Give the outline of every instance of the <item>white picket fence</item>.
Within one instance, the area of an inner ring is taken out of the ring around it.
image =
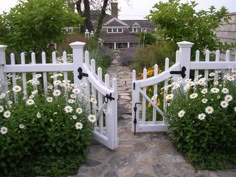
[[[7,83],[7,75],[11,74],[11,87],[14,87],[19,82],[17,77],[21,77],[22,83],[23,91],[26,97],[28,95],[27,90],[27,78],[29,74],[32,74],[31,78],[34,78],[37,73],[42,73],[43,77],[43,87],[45,94],[47,93],[49,81],[47,75],[50,73],[63,73],[65,82],[67,81],[69,72],[73,73],[73,79],[75,84],[81,89],[81,83],[87,83],[86,95],[97,99],[97,110],[96,108],[97,123],[95,126],[93,133],[96,140],[111,149],[114,149],[118,147],[117,124],[117,80],[114,78],[112,81],[112,85],[110,85],[110,79],[108,74],[105,75],[105,81],[103,81],[102,76],[102,69],[98,68],[96,73],[96,64],[94,59],[90,59],[88,50],[84,52],[84,47],[85,43],[81,42],[75,42],[70,44],[72,48],[73,52],[73,59],[71,63],[67,62],[67,53],[63,52],[62,62],[57,62],[57,57],[55,52],[52,53],[52,62],[47,64],[46,60],[46,56],[44,52],[42,52],[41,57],[41,62],[37,64],[36,60],[35,53],[31,53],[31,59],[30,63],[26,63],[25,54],[21,52],[20,60],[20,64],[16,64],[15,55],[12,53],[10,56],[10,64],[6,64],[6,56],[5,51],[7,46],[3,45],[0,45],[0,83]],[[91,107],[88,109],[94,109],[93,105],[87,105]],[[8,90],[8,85],[6,84],[4,89]]]
[[[216,72],[215,79],[217,79],[217,75],[218,71],[236,69],[236,58],[230,58],[230,52],[228,49],[225,54],[220,54],[220,51],[218,50],[214,52],[215,60],[213,61],[210,60],[210,54],[212,54],[210,51],[206,50],[205,55],[205,59],[203,62],[200,58],[200,52],[196,50],[195,61],[191,61],[191,48],[193,43],[188,42],[184,41],[178,43],[179,49],[176,53],[176,61],[173,66],[169,67],[169,59],[167,58],[165,62],[165,71],[159,74],[158,73],[158,65],[154,65],[154,76],[147,78],[147,69],[143,70],[143,80],[136,80],[136,70],[133,71],[133,79],[132,102],[132,119],[133,123],[132,130],[135,132],[150,132],[167,131],[167,125],[165,121],[164,113],[167,108],[167,103],[166,96],[172,91],[166,86],[174,80],[175,81],[180,78],[183,80],[190,78],[190,72],[195,74],[193,79],[195,79],[201,74],[207,79],[210,72]],[[160,106],[151,98],[155,94],[157,98],[162,97]],[[148,89],[153,89],[153,95],[151,96],[147,94]],[[147,112],[147,105],[150,103],[151,107]],[[183,78],[179,72],[179,71],[183,71]],[[222,60],[221,56],[225,56]],[[150,109],[152,109],[151,114],[150,113]],[[176,70],[178,74],[176,74]],[[150,115],[147,114],[149,112]],[[165,88],[167,89],[160,89]]]

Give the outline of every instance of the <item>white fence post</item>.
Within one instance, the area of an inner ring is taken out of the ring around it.
[[[84,51],[83,52],[85,43],[83,42],[82,42],[76,41],[78,42],[74,42],[70,44],[71,47],[73,51],[73,67],[74,83],[79,87],[77,88],[81,89],[81,85],[80,84],[81,82],[78,77],[78,70],[79,68],[83,69],[82,64],[84,63],[83,59],[84,61],[84,53],[83,55]],[[83,70],[82,71],[83,73]]]
[[[3,89],[6,89],[4,86],[5,85],[1,85],[2,84],[6,84],[7,86],[7,79],[5,75],[3,70],[6,63],[6,56],[5,51],[7,47],[6,45],[0,45],[0,84],[0,88],[3,86]],[[7,90],[3,90],[5,91]]]
[[[186,69],[185,75],[186,73],[185,79],[188,79],[190,75],[190,70],[191,54],[191,48],[193,44],[193,43],[185,41],[182,41],[177,43],[179,47],[180,55],[178,59],[180,63],[181,68],[182,70],[182,67],[185,67]]]

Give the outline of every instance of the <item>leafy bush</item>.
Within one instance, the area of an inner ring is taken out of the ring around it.
[[[236,83],[235,81],[236,77],[235,73],[227,74],[223,76],[222,80],[216,81],[213,78],[216,73],[210,73],[210,79],[200,78],[195,81],[188,80],[182,86],[180,82],[175,82],[172,84],[173,94],[167,96],[169,103],[168,111],[166,115],[169,125],[169,134],[171,139],[178,149],[185,154],[188,159],[196,166],[205,169],[211,169],[224,168],[228,166],[225,162],[230,161],[236,163],[236,138],[235,140],[236,132],[236,88],[235,90]]]
[[[59,176],[71,173],[71,169],[70,164],[74,168],[79,166],[86,156],[86,149],[90,142],[94,122],[96,121],[96,117],[89,113],[87,106],[91,102],[96,103],[96,99],[83,96],[83,90],[79,90],[75,84],[71,84],[69,80],[59,80],[63,75],[59,73],[52,76],[54,79],[53,84],[48,86],[48,92],[46,95],[42,93],[42,88],[40,84],[41,74],[37,74],[33,79],[28,81],[28,90],[31,95],[25,96],[22,87],[18,85],[14,86],[9,92],[0,92],[0,176],[8,175],[19,176],[24,175],[28,176],[32,175],[41,175]]]
[[[135,69],[138,72],[142,72],[142,71],[144,67],[149,68],[150,68],[156,64],[158,64],[163,71],[165,63],[165,58],[168,57],[171,59],[173,59],[175,55],[175,51],[174,51],[170,48],[168,43],[161,41],[158,42],[152,45],[148,45],[147,47],[137,49],[135,54],[132,60],[131,61],[131,67]]]
[[[103,71],[103,73],[106,73],[107,68],[111,65],[113,55],[111,50],[110,49],[103,46],[100,46],[98,42],[93,38],[91,38],[88,43],[87,47],[90,53],[90,58],[91,58],[95,59],[97,68],[98,67],[101,67]]]

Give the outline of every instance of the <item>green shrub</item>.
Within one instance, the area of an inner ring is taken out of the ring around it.
[[[148,45],[144,48],[139,48],[137,49],[133,58],[131,61],[131,67],[135,69],[138,72],[142,72],[142,71],[144,67],[149,68],[153,67],[156,63],[162,69],[160,70],[164,70],[165,62],[165,58],[168,57],[171,61],[175,61],[173,59],[175,55],[175,51],[174,51],[170,48],[168,43],[161,41],[158,42],[152,45]]]
[[[205,169],[212,169],[227,168],[227,161],[236,162],[236,92],[235,73],[231,74],[226,74],[222,80],[216,81],[213,80],[214,73],[210,73],[210,79],[205,81],[205,77],[195,81],[187,80],[184,87],[178,82],[172,83],[173,94],[167,96],[170,102],[166,116],[169,124],[169,134],[171,139],[177,148],[179,150],[184,153],[189,160],[197,167]],[[172,96],[173,96],[173,100],[171,101]]]
[[[89,113],[87,106],[91,102],[97,101],[83,96],[83,90],[79,90],[76,85],[64,80],[58,80],[64,75],[58,74],[51,77],[54,78],[53,84],[48,86],[48,92],[45,96],[38,88],[41,88],[40,82],[41,74],[37,74],[33,79],[28,81],[28,90],[30,94],[26,97],[21,86],[14,86],[8,93],[0,92],[0,176],[8,175],[17,176],[26,175],[31,176],[38,175],[43,176],[47,175],[54,176],[64,175],[70,173],[71,167],[78,167],[85,160],[86,154],[86,150],[90,142],[93,128],[93,124],[96,120],[95,116]]]

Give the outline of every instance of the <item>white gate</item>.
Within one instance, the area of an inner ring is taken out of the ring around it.
[[[167,131],[167,124],[165,120],[164,112],[166,111],[168,102],[168,95],[171,96],[171,91],[168,87],[172,80],[176,80],[179,79],[184,80],[190,78],[190,71],[194,76],[195,80],[201,72],[207,80],[209,72],[216,72],[216,74],[218,70],[228,70],[236,68],[236,57],[230,60],[230,52],[228,49],[225,54],[220,54],[219,50],[213,53],[207,50],[206,49],[205,56],[205,61],[200,60],[200,52],[196,51],[195,61],[191,61],[191,48],[193,44],[189,42],[183,41],[178,43],[179,49],[176,53],[176,61],[173,66],[169,67],[169,58],[166,59],[165,67],[165,71],[159,74],[157,65],[154,66],[154,76],[147,78],[147,71],[145,68],[143,71],[143,80],[136,80],[136,70],[133,71],[133,79],[132,102],[132,119],[133,123],[132,130],[135,132],[146,132]],[[214,61],[210,61],[210,54],[213,54],[215,57]]]
[[[64,74],[64,80],[68,80],[68,72],[72,72],[73,74],[74,83],[81,87],[81,83],[87,83],[86,96],[96,98],[97,102],[96,106],[92,105],[88,105],[93,112],[96,112],[97,122],[93,131],[94,137],[97,141],[103,144],[110,149],[114,149],[118,147],[117,126],[117,82],[115,78],[112,81],[112,85],[110,85],[110,80],[109,75],[105,75],[105,82],[103,81],[102,76],[102,69],[99,67],[96,73],[95,59],[90,60],[88,51],[84,52],[84,47],[85,43],[81,42],[75,42],[70,44],[73,50],[73,62],[67,62],[67,56],[66,52],[63,52],[63,56],[61,62],[57,61],[56,53],[53,51],[52,58],[52,63],[47,63],[44,51],[41,56],[41,62],[39,63],[36,62],[36,58],[34,53],[31,54],[31,62],[26,65],[25,59],[25,55],[23,52],[20,57],[21,63],[16,65],[15,59],[15,55],[11,53],[11,64],[6,64],[5,48],[8,46],[0,45],[0,80],[6,83],[7,79],[7,74],[11,73],[13,86],[17,85],[16,84],[16,75],[20,75],[22,78],[22,82],[23,90],[27,91],[26,86],[26,73],[32,73],[32,76],[34,76],[38,73],[43,73],[43,83],[44,91],[46,91],[48,84],[47,77],[47,73],[52,72],[54,73],[61,72]]]

